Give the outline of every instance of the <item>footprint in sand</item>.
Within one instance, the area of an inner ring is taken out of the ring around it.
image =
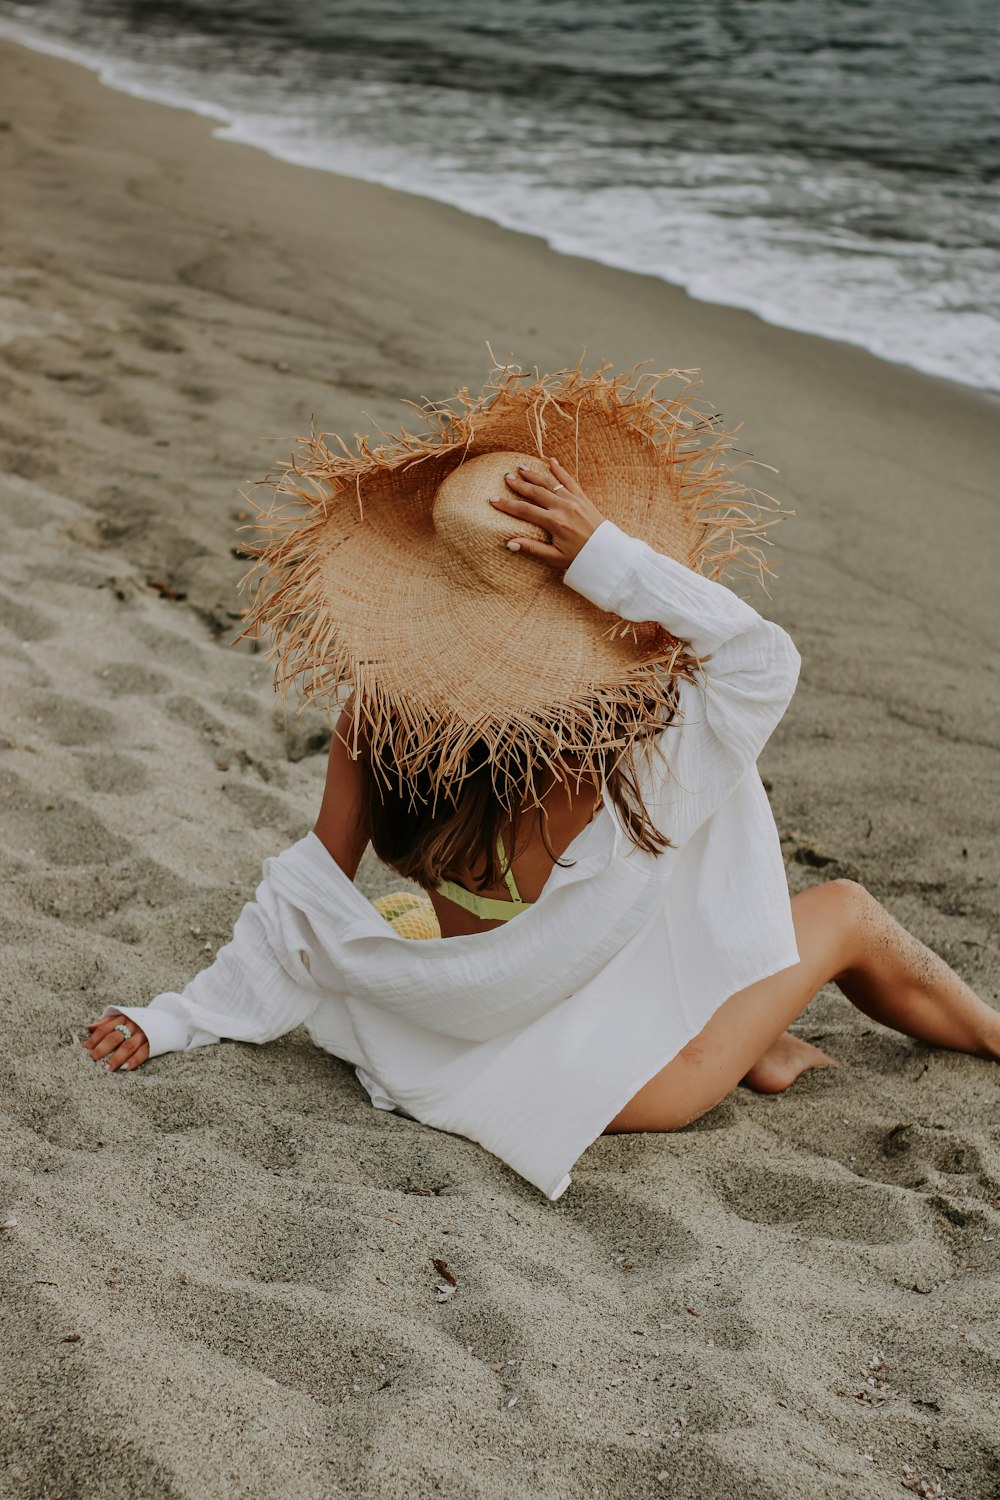
[[[77,516],[79,508],[72,502],[19,473],[3,473],[3,500],[5,525],[29,532],[39,531],[56,521],[70,522]]]
[[[291,832],[300,829],[302,818],[301,812],[295,806],[271,793],[235,782],[226,782],[222,789],[227,798],[249,824],[255,827],[270,826]]]
[[[149,415],[145,408],[136,401],[120,396],[105,403],[100,410],[100,420],[105,425],[134,436],[147,437],[152,435],[152,428]]]
[[[762,1477],[760,1462],[746,1456],[731,1462],[700,1441],[686,1434],[683,1441],[666,1443],[657,1435],[642,1443],[641,1438],[630,1438],[627,1444],[591,1444],[585,1456],[587,1481],[594,1486],[590,1493],[604,1500],[631,1500],[638,1496],[690,1497],[752,1495],[754,1500],[788,1500],[789,1495],[820,1494],[814,1487],[815,1468],[797,1474],[793,1490],[789,1473],[779,1489],[771,1485]],[[734,1447],[742,1446],[745,1438],[731,1417],[727,1427],[734,1430],[731,1440]],[[847,1500],[847,1489],[827,1490],[830,1500]],[[652,1430],[671,1425],[660,1421]],[[692,1415],[691,1426],[694,1430],[698,1418]]]
[[[211,713],[203,703],[192,697],[181,694],[176,694],[165,700],[164,708],[172,720],[183,724],[218,744],[228,738],[229,730],[226,723]]]
[[[107,387],[107,381],[91,372],[62,367],[46,369],[42,372],[46,378],[61,385],[75,394],[88,396],[102,393]]]
[[[34,606],[13,598],[5,592],[0,592],[0,627],[19,642],[39,642],[47,640],[59,634],[59,626],[48,616]]]
[[[145,620],[135,620],[131,626],[133,635],[143,644],[151,648],[159,659],[186,672],[202,676],[206,671],[206,650],[183,635],[164,629]]]
[[[959,1201],[944,1194],[934,1194],[925,1201],[937,1219],[937,1227],[963,1265],[974,1264],[979,1270],[994,1271],[1000,1268],[1000,1214],[982,1207],[966,1198]]]
[[[140,761],[120,753],[94,754],[80,759],[85,784],[90,791],[120,796],[134,795],[150,787],[150,778],[147,769]]]
[[[467,1355],[471,1345],[473,1357],[484,1367],[482,1374],[487,1386],[497,1397],[508,1392],[515,1374],[524,1358],[526,1344],[531,1342],[532,1329],[526,1322],[520,1333],[514,1321],[482,1284],[482,1274],[489,1262],[481,1246],[473,1246],[477,1268],[463,1269],[470,1257],[459,1240],[452,1249],[445,1242],[436,1250],[428,1237],[435,1256],[445,1261],[458,1284],[454,1296],[447,1301],[447,1311],[440,1320],[440,1328]],[[447,1279],[428,1261],[427,1272],[430,1286],[440,1282],[447,1287]]]
[[[153,352],[177,354],[186,352],[186,346],[172,333],[168,327],[158,323],[149,323],[140,329],[138,337],[142,347]]]
[[[150,666],[137,662],[113,662],[101,669],[100,676],[103,690],[111,697],[133,696],[149,696],[162,697],[174,687],[172,679]]]
[[[185,398],[200,405],[210,404],[220,399],[223,393],[215,387],[197,382],[183,382],[176,385],[175,390]]]
[[[12,771],[2,770],[0,774],[0,823],[3,829],[3,840],[8,850],[34,857],[54,866],[103,865],[124,859],[132,853],[132,846],[111,832],[100,818],[89,808],[71,799],[54,794],[47,801]]]
[[[905,1209],[890,1188],[860,1181],[841,1180],[827,1172],[798,1172],[760,1164],[752,1169],[737,1165],[715,1173],[715,1187],[721,1201],[740,1218],[753,1223],[784,1227],[812,1236],[822,1236],[867,1245],[893,1243],[911,1236],[914,1228]]]
[[[161,1289],[164,1311],[172,1326],[199,1328],[199,1346],[244,1368],[259,1380],[262,1369],[273,1383],[288,1387],[290,1392],[304,1391],[323,1404],[334,1404],[357,1379],[349,1349],[362,1345],[365,1334],[356,1302],[346,1298],[301,1297],[300,1288],[290,1283],[263,1299],[257,1280],[237,1283],[228,1271],[196,1283],[185,1270],[186,1280]]]
[[[638,1191],[618,1190],[602,1175],[600,1181],[586,1182],[579,1173],[563,1198],[557,1201],[557,1209],[573,1220],[588,1242],[593,1261],[609,1271],[618,1270],[630,1276],[649,1274],[661,1279],[674,1268],[689,1264],[700,1256],[703,1247],[700,1240],[679,1217]]]
[[[228,689],[219,694],[218,701],[222,707],[233,711],[255,722],[262,722],[263,717],[261,703],[251,694],[241,689]]]
[[[963,1191],[979,1190],[986,1198],[1000,1197],[1000,1183],[986,1167],[980,1148],[951,1131],[904,1121],[877,1138],[867,1173],[874,1178],[913,1188],[927,1185],[932,1173],[973,1180],[962,1184]]]
[[[83,746],[106,741],[117,733],[119,727],[115,718],[111,713],[83,701],[60,694],[36,694],[28,701],[20,723],[44,735],[48,742],[68,746]]]

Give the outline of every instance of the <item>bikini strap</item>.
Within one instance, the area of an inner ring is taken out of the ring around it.
[[[511,869],[509,867],[505,870],[503,878],[513,901],[523,904]],[[497,852],[502,866],[507,861],[501,834],[497,833]]]
[[[441,881],[436,888],[440,893],[482,920],[492,920],[505,921],[530,908],[530,903],[516,902],[506,899],[486,897],[474,892],[467,891],[464,887],[448,881]]]

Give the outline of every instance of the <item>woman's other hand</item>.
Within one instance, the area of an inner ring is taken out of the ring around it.
[[[141,1027],[127,1017],[116,1015],[110,1015],[97,1021],[89,1023],[90,1035],[82,1044],[88,1050],[94,1060],[104,1060],[109,1070],[123,1069],[132,1071],[149,1058],[149,1048],[147,1038]],[[133,1034],[127,1039],[116,1027],[123,1024],[128,1026]]]
[[[522,468],[506,475],[506,481],[512,493],[490,501],[496,509],[517,519],[534,523],[550,534],[551,544],[526,536],[511,538],[506,545],[510,549],[541,560],[561,570],[568,568],[604,518],[583,490],[576,478],[554,458],[549,458],[547,471]]]

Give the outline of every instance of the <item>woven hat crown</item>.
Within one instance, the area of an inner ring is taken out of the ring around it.
[[[269,508],[259,510],[258,540],[245,549],[259,559],[245,582],[253,594],[243,633],[270,637],[279,691],[297,681],[304,700],[336,707],[348,687],[355,694],[354,750],[363,734],[377,775],[410,785],[412,795],[455,798],[464,780],[488,758],[498,799],[539,802],[540,773],[572,757],[579,768],[604,775],[611,760],[653,737],[673,712],[678,678],[692,671],[690,653],[655,622],[628,622],[604,613],[565,584],[558,570],[503,545],[512,535],[546,534],[491,507],[488,499],[512,494],[502,476],[518,465],[544,469],[553,455],[576,477],[603,517],[699,572],[764,574],[763,533],[781,514],[772,498],[742,484],[726,458],[737,428],[723,431],[717,414],[697,397],[696,371],[608,374],[607,362],[589,375],[579,366],[545,377],[498,365],[478,395],[461,388],[451,402],[417,406],[426,431],[388,435],[374,448],[358,434],[354,451],[313,431],[280,469],[260,482],[275,491]],[[680,382],[667,397],[656,391],[663,380]]]
[[[490,499],[512,494],[505,482],[505,472],[516,472],[519,465],[538,468],[538,455],[500,450],[464,460],[443,477],[431,502],[431,516],[434,532],[455,570],[456,587],[467,587],[472,579],[479,580],[487,592],[498,591],[504,595],[528,594],[539,584],[533,570],[511,565],[510,553],[505,553],[505,544],[514,533],[549,540],[548,532],[529,522],[513,522],[511,517],[489,505]]]

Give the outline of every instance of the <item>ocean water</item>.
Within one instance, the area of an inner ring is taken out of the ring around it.
[[[555,249],[660,277],[705,300],[747,308],[771,322],[859,344],[888,359],[1000,394],[1000,14],[995,0],[673,0],[311,0],[0,0],[0,33],[85,63],[115,88],[199,110],[215,119],[219,136],[260,146],[277,157],[422,193],[546,238]]]

